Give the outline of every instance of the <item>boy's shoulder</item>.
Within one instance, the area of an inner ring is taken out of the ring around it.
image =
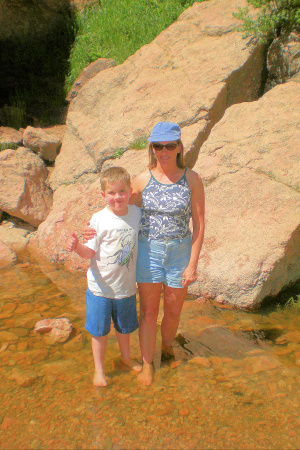
[[[108,211],[108,209],[106,205],[104,208],[98,211],[92,215],[91,220],[97,220],[102,217],[106,215],[107,215]]]

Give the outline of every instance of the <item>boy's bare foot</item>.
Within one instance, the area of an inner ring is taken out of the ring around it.
[[[154,377],[154,367],[152,363],[150,364],[144,362],[141,373],[139,374],[137,378],[140,383],[146,386],[147,386],[151,385]]]
[[[93,381],[93,384],[96,386],[103,387],[108,385],[104,372],[95,370]]]
[[[142,370],[142,365],[135,360],[130,358],[130,359],[121,358],[121,361],[127,366],[133,370],[137,372],[141,372]]]

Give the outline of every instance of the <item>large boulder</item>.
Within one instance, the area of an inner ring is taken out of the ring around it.
[[[0,227],[0,240],[13,251],[19,254],[25,251],[30,239],[33,234],[35,229],[30,225],[25,223],[20,220],[13,218],[8,219],[1,222]]]
[[[28,149],[21,147],[16,150],[7,149],[0,153],[0,209],[11,215],[21,219],[35,227],[45,220],[48,214],[52,204],[52,192],[47,185],[46,182],[48,175],[48,171],[42,160],[36,155]]]
[[[202,175],[206,185],[206,196],[207,208],[205,241],[199,262],[199,279],[190,290],[194,293],[202,293],[239,307],[252,308],[258,306],[266,296],[275,296],[284,287],[300,279],[300,201],[299,184],[300,162],[299,154],[300,130],[300,83],[291,82],[277,86],[266,94],[258,101],[231,106],[220,121],[214,128],[209,138],[202,147],[195,169]]]
[[[44,161],[54,162],[60,150],[65,130],[65,126],[63,124],[62,126],[52,127],[47,129],[37,128],[29,126],[26,128],[23,134],[23,142],[24,146],[40,156]]]
[[[19,146],[22,144],[22,131],[9,127],[5,127],[1,126],[0,129],[0,144],[7,147],[8,149],[11,144]]]
[[[36,234],[29,242],[28,249],[33,256],[39,261],[44,259],[52,263],[57,263],[64,264],[68,270],[86,270],[90,261],[81,259],[75,252],[70,254],[66,250],[66,244],[71,235],[71,231],[75,231],[80,236],[82,230],[93,214],[104,207],[104,201],[101,195],[101,190],[99,181],[89,185],[77,185],[61,186],[54,194],[54,199],[53,206],[46,220],[39,226]]]
[[[103,208],[106,204],[101,195],[101,189],[99,179],[91,184],[80,184],[64,186],[60,186],[55,192],[53,198],[53,206],[46,220],[39,226],[36,234],[30,241],[28,248],[31,254],[44,265],[46,261],[53,263],[58,263],[67,269],[72,271],[77,270],[86,271],[90,262],[81,258],[75,252],[69,253],[66,250],[66,244],[70,236],[72,229],[80,236],[83,229],[93,214]],[[103,170],[113,166],[119,166],[123,167],[131,173],[132,177],[136,176],[140,172],[146,167],[148,159],[146,151],[127,151],[121,158],[106,161],[103,166]]]
[[[189,152],[188,160],[190,167],[195,163],[200,146],[207,137],[212,127],[223,115],[227,107],[235,103],[256,100],[260,94],[265,62],[264,48],[260,46],[248,47],[240,32],[236,31],[239,21],[233,17],[232,12],[248,4],[243,0],[213,0],[205,3],[196,3],[182,14],[177,21],[164,31],[151,43],[143,47],[121,65],[101,71],[85,85],[71,102],[67,118],[67,130],[60,153],[56,159],[55,168],[50,177],[50,184],[53,190],[64,183],[90,182],[96,179],[104,161],[113,156],[118,149],[130,149],[136,140],[149,134],[151,128],[158,120],[171,120],[179,123],[183,130],[183,136]]]
[[[0,269],[7,267],[13,264],[17,261],[17,256],[15,252],[11,249],[4,243],[0,240]]]
[[[80,89],[92,78],[101,71],[116,65],[116,63],[114,60],[106,58],[99,58],[91,63],[85,68],[83,70],[77,78],[73,84],[66,98],[67,101],[69,102],[76,97]]]

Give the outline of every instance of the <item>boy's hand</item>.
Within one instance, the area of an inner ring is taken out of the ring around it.
[[[96,231],[95,229],[90,227],[90,222],[87,222],[87,224],[85,228],[83,229],[82,234],[84,241],[85,242],[86,242],[94,237],[96,233]]]
[[[73,231],[72,230],[71,236],[72,236],[68,242],[66,248],[67,251],[70,252],[74,251],[78,245],[79,241],[77,237]]]

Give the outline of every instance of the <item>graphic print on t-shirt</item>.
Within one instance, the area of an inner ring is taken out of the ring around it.
[[[107,257],[109,258],[113,258],[113,260],[107,264],[109,265],[113,264],[117,264],[120,266],[125,266],[125,264],[128,270],[130,261],[131,260],[133,259],[133,250],[135,246],[135,240],[132,241],[132,234],[128,233],[128,229],[126,230],[117,230],[120,231],[125,236],[121,237],[121,242],[120,249],[112,255]]]

